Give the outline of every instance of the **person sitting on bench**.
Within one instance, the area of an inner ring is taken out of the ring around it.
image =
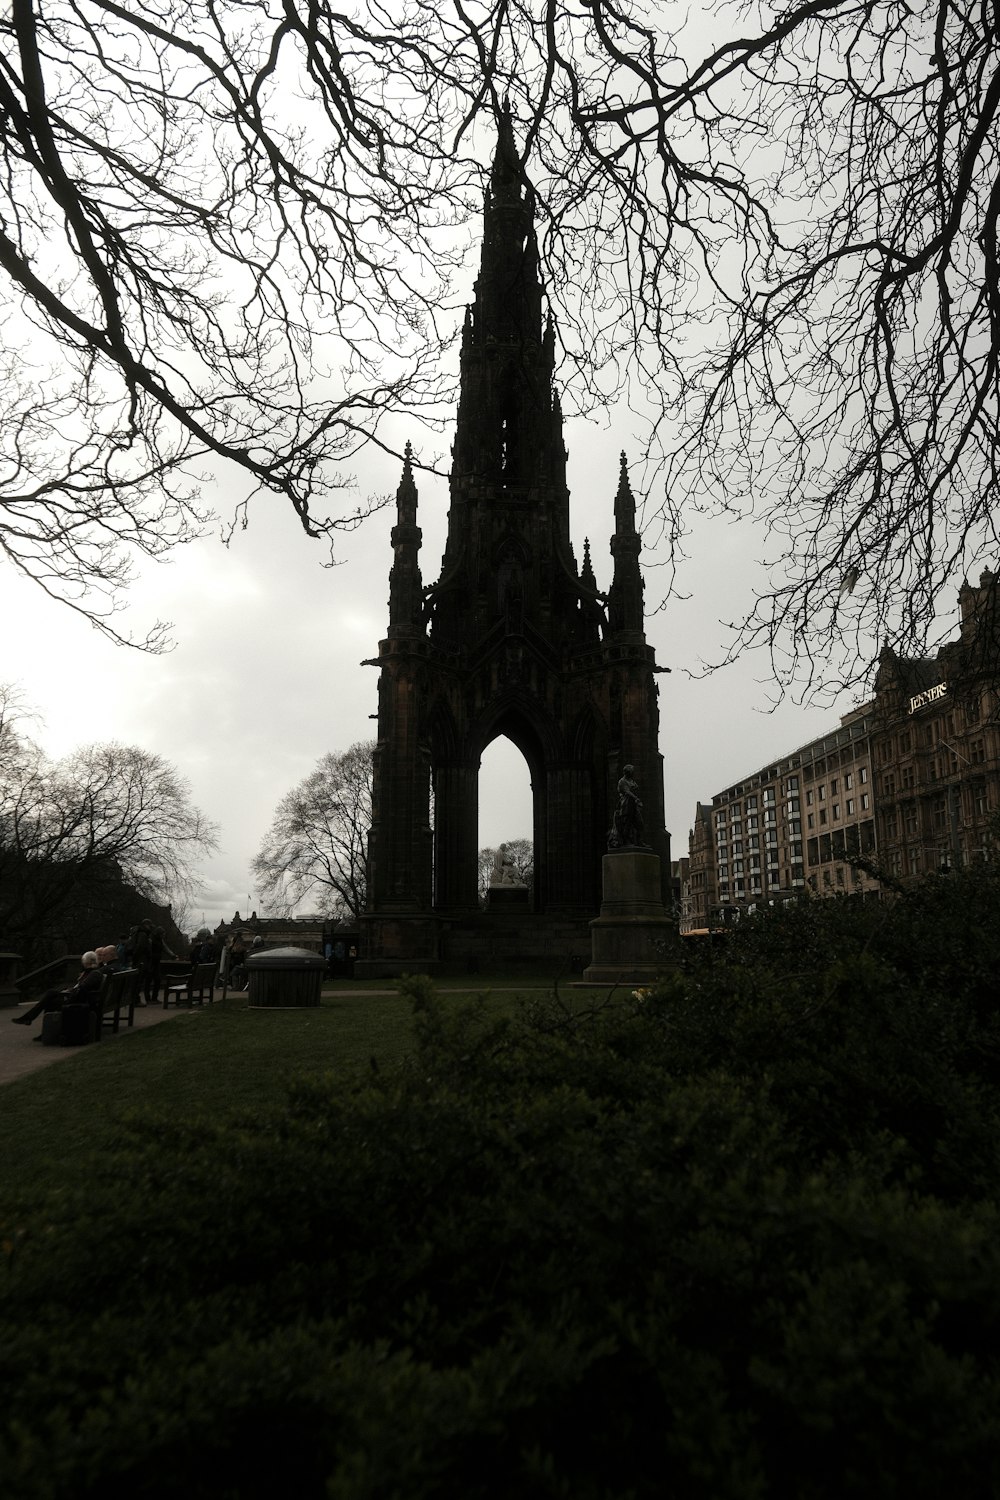
[[[100,968],[97,953],[89,950],[81,956],[82,972],[74,985],[67,990],[52,989],[46,992],[36,1004],[23,1014],[10,1018],[14,1024],[30,1025],[42,1014],[61,1010],[64,1005],[87,1003],[94,1004],[100,993],[104,976]]]

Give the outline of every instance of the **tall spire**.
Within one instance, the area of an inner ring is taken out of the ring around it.
[[[476,286],[475,332],[478,340],[494,339],[500,342],[535,343],[541,338],[541,290],[538,277],[538,249],[533,226],[534,198],[517,150],[509,111],[505,107],[498,117],[498,137],[485,201],[484,232],[480,274]]]
[[[581,582],[587,590],[596,594],[597,590],[596,580],[593,570],[590,549],[589,538],[585,537],[584,544],[584,558],[580,576]]]
[[[620,454],[620,470],[619,483],[614,505],[615,527],[616,535],[623,537],[635,535],[635,502],[630,483],[626,453],[622,450]]]
[[[619,485],[614,504],[615,530],[610,549],[614,560],[613,582],[608,597],[609,626],[612,634],[621,640],[643,640],[643,584],[639,563],[641,544],[635,525],[636,506],[629,479],[626,454],[621,452]]]
[[[497,116],[497,140],[491,172],[490,189],[494,198],[511,196],[520,200],[523,174],[514,136],[510,109],[506,99]]]
[[[542,485],[564,493],[566,482],[561,416],[553,400],[552,377],[555,360],[555,333],[550,318],[543,331],[543,300],[539,269],[539,252],[533,224],[534,198],[516,143],[510,114],[506,107],[498,113],[496,146],[485,195],[483,244],[474,302],[466,317],[461,344],[462,383],[453,458],[453,496],[482,481],[508,493]]]
[[[389,638],[421,633],[422,583],[418,559],[423,534],[416,523],[418,496],[412,469],[412,448],[408,441],[405,448],[403,472],[397,491],[397,521],[390,534],[394,557],[389,576],[390,589],[389,608]]]

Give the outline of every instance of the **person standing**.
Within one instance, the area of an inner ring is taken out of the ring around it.
[[[234,990],[245,990],[248,982],[246,967],[247,953],[243,932],[239,931],[233,935],[230,943],[229,958],[229,981]]]
[[[131,959],[133,968],[138,969],[139,977],[136,984],[139,1005],[146,1006],[151,1000],[150,990],[153,970],[152,959],[151,922],[146,918],[134,930]]]
[[[149,981],[146,991],[146,998],[151,1003],[157,998],[161,979],[161,966],[164,955],[171,959],[176,956],[166,943],[163,926],[155,925],[151,927],[150,938],[150,974]]]

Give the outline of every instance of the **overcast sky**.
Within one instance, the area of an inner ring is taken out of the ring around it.
[[[188,778],[194,802],[221,825],[220,850],[202,862],[199,887],[189,909],[190,925],[214,924],[258,905],[249,868],[280,798],[311,771],[322,754],[374,736],[378,670],[360,665],[386,633],[392,507],[343,540],[341,567],[323,568],[323,546],[306,538],[290,508],[269,499],[252,510],[250,527],[225,548],[213,535],[144,570],[131,593],[128,617],[137,633],[158,616],[173,621],[174,651],[155,658],[111,644],[77,615],[51,601],[5,566],[0,567],[0,631],[5,644],[0,680],[16,681],[43,718],[36,737],[52,757],[93,741],[118,740],[164,755]],[[675,858],[684,855],[696,803],[836,723],[851,701],[806,709],[788,703],[769,713],[775,694],[763,655],[702,679],[690,676],[720,650],[720,618],[730,618],[752,587],[755,538],[746,526],[701,522],[687,544],[692,557],[679,576],[680,598],[647,621],[647,637],[671,675],[660,677],[661,748],[665,758],[665,805]],[[589,535],[598,586],[606,590],[611,580],[610,540],[621,447],[629,447],[628,427],[567,422],[572,535],[578,563]],[[531,835],[530,796],[526,766],[515,748],[501,740],[483,757],[479,846]],[[445,479],[418,474],[424,584],[438,577],[446,530],[447,488]],[[380,455],[358,474],[364,493],[395,493],[400,465]],[[655,554],[646,554],[648,605],[662,593]],[[233,503],[221,489],[205,498],[225,517]]]

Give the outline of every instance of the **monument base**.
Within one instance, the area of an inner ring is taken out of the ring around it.
[[[410,974],[434,974],[440,966],[440,931],[437,919],[423,915],[383,915],[363,916],[360,923],[361,953],[354,965],[353,977],[360,979],[392,978]]]
[[[626,849],[607,852],[602,861],[602,903],[600,916],[590,922],[592,960],[583,975],[583,984],[641,985],[653,983],[672,963],[668,956],[676,928],[662,903],[660,859],[654,852],[637,849]]]
[[[494,913],[509,913],[528,912],[530,908],[529,890],[527,886],[517,886],[502,885],[489,887],[486,909]]]

